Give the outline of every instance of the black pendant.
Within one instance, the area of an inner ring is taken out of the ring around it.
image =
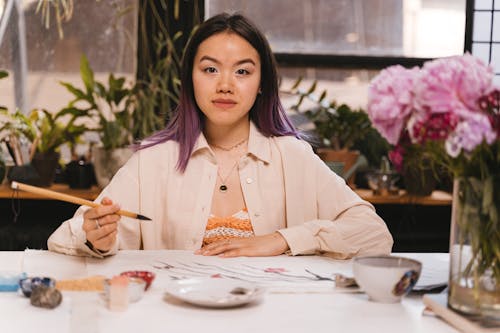
[[[227,186],[223,184],[219,187],[220,192],[226,192],[227,190]]]

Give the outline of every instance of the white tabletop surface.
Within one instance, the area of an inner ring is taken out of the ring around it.
[[[444,333],[458,332],[438,318],[421,314],[424,308],[420,296],[405,297],[401,303],[385,304],[373,302],[363,293],[341,292],[334,288],[332,282],[307,280],[306,268],[322,276],[331,276],[336,273],[352,275],[351,262],[316,256],[224,259],[220,258],[196,256],[186,251],[125,251],[104,260],[66,256],[44,251],[27,250],[23,252],[0,252],[0,270],[25,272],[29,275],[46,275],[57,279],[78,278],[96,275],[112,276],[126,270],[147,269],[158,274],[152,286],[140,301],[130,304],[125,312],[111,312],[99,293],[63,292],[63,303],[52,311],[31,306],[28,299],[18,293],[0,292],[0,332],[86,332],[248,332],[309,332],[313,333],[328,332],[423,332]],[[218,274],[225,278],[250,278],[267,287],[268,292],[260,302],[236,308],[218,309],[196,307],[165,295],[165,285],[174,277],[208,276]],[[422,283],[430,283],[446,279],[448,267],[448,253],[423,253],[419,254],[396,254],[418,259],[423,262]]]

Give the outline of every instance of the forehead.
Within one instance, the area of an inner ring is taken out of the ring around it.
[[[233,32],[222,32],[211,36],[203,41],[199,46],[195,56],[195,60],[207,55],[220,61],[240,60],[244,58],[249,58],[253,60],[257,63],[260,59],[258,52],[249,42],[239,35]]]

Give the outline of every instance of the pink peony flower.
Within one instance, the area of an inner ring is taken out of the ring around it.
[[[491,169],[498,169],[494,161],[500,155],[496,152],[500,147],[500,90],[495,88],[493,82],[494,75],[492,67],[486,65],[480,60],[468,54],[438,59],[426,62],[422,68],[405,69],[400,66],[392,66],[382,71],[373,79],[369,89],[368,114],[374,126],[387,141],[396,148],[388,154],[397,171],[410,166],[417,167],[422,164],[421,155],[432,156],[437,161],[445,163],[458,174],[475,170],[482,172],[492,165],[496,166]],[[452,159],[444,159],[443,153],[449,155]]]
[[[407,69],[399,65],[395,65],[383,70],[371,83],[369,89],[369,95],[368,114],[375,128],[386,138],[389,143],[393,144],[397,143],[407,119],[413,108],[413,84],[414,78],[419,68]]]
[[[452,112],[462,114],[470,112],[475,112],[478,108],[476,101],[492,89],[493,69],[485,64],[480,60],[469,54],[464,55],[438,59],[425,63],[416,80],[414,88],[415,100],[415,109],[420,113],[435,113]]]

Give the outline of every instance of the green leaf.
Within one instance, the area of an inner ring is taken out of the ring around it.
[[[318,102],[319,102],[323,101],[327,94],[327,90],[323,90],[323,91],[319,98]]]
[[[87,95],[81,90],[73,86],[72,84],[65,82],[60,81],[59,83],[62,85],[71,93],[77,98],[75,99],[80,99],[87,100]]]
[[[317,86],[317,80],[315,80],[307,92],[307,96],[308,95],[314,92]]]
[[[97,81],[95,83],[96,94],[97,92],[98,96],[103,97],[105,98],[107,94],[107,91],[103,84]]]
[[[95,81],[94,80],[94,74],[85,55],[83,54],[80,61],[80,71],[81,77],[83,81],[87,91],[87,95],[91,95],[93,93]]]
[[[54,120],[55,119],[62,117],[66,115],[70,115],[73,117],[71,118],[76,118],[81,117],[88,116],[88,110],[84,110],[73,107],[67,107],[62,109],[54,116]]]
[[[295,82],[291,88],[291,90],[293,90],[297,89],[302,81],[303,78],[301,77],[299,77]]]
[[[0,70],[0,79],[2,79],[8,76],[8,72],[3,70]]]

